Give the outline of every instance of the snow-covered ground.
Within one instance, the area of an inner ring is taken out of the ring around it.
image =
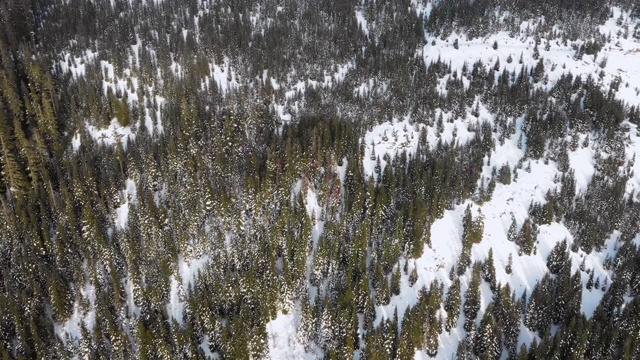
[[[554,161],[525,161],[525,166],[517,170],[517,177],[509,185],[497,184],[491,200],[479,205],[470,200],[448,211],[431,226],[431,246],[425,246],[422,257],[409,261],[409,273],[416,267],[419,281],[409,287],[408,275],[402,275],[400,295],[392,296],[390,303],[376,308],[376,322],[391,317],[396,309],[401,319],[407,307],[416,305],[419,289],[435,280],[442,282],[446,291],[451,284],[448,274],[459,258],[462,247],[462,219],[467,205],[471,203],[474,216],[481,212],[485,217],[483,241],[472,246],[472,261],[484,261],[492,248],[498,282],[509,285],[518,294],[531,293],[535,285],[548,271],[546,260],[553,247],[565,238],[570,246],[574,239],[562,221],[540,226],[534,253],[519,255],[518,246],[506,237],[513,217],[521,228],[532,203],[545,203],[545,193],[560,186],[555,180],[560,173]],[[640,105],[640,43],[630,37],[625,39],[621,34],[629,20],[627,14],[614,7],[612,18],[599,28],[602,34],[611,34],[611,40],[596,56],[584,55],[581,60],[574,58],[575,50],[572,46],[581,46],[585,41],[564,44],[555,39],[549,39],[549,48],[545,48],[547,40],[542,38],[538,50],[545,67],[546,79],[536,85],[548,91],[563,74],[581,75],[585,80],[590,74],[605,91],[614,80],[621,80],[617,97],[630,105]],[[452,119],[451,113],[443,113],[443,128],[440,133],[436,127],[412,121],[411,116],[376,125],[361,138],[364,146],[363,164],[365,176],[375,176],[375,164],[379,160],[382,171],[387,164],[385,154],[392,158],[404,151],[409,155],[415,154],[421,132],[426,131],[428,145],[434,147],[438,142],[464,144],[476,134],[468,130],[475,121],[493,121],[493,115],[481,105],[479,118]],[[500,60],[500,69],[518,73],[523,65],[530,69],[539,62],[534,57],[534,38],[524,35],[533,22],[522,22],[521,33],[511,38],[506,31],[484,38],[468,39],[462,34],[452,34],[446,40],[428,38],[423,54],[426,65],[439,59],[451,65],[459,74],[465,62],[469,67],[478,60],[491,67]],[[282,338],[270,339],[270,353],[273,358],[313,358],[311,353],[301,353],[292,331],[299,325],[295,314],[281,314],[268,325],[269,334],[282,333]],[[488,178],[493,168],[508,164],[512,170],[524,158],[524,147],[518,147],[523,118],[516,120],[516,133],[493,150],[490,164],[483,168],[483,177]],[[595,172],[594,141],[569,152],[570,167],[575,172],[576,191],[584,193]],[[603,267],[606,256],[614,256],[618,233],[614,232],[601,251],[586,254],[582,251],[571,253],[572,271],[576,271],[583,260],[587,269],[592,269],[597,278],[610,280],[611,273]],[[457,343],[466,336],[462,316],[458,327],[440,335],[437,359],[449,359],[455,354]],[[604,293],[598,289],[583,290],[582,310],[587,317],[591,316]],[[626,152],[626,161],[631,162],[640,151],[640,138],[636,125],[626,124],[630,129]],[[640,192],[640,162],[633,165],[634,175],[627,184],[627,193]],[[370,80],[353,89],[356,96],[364,96],[382,85]],[[492,299],[488,285],[483,283],[479,319]],[[358,27],[368,36],[371,25],[361,11],[355,13]],[[519,343],[531,343],[537,336],[522,325]],[[287,98],[304,91],[308,83],[300,82],[294,86]],[[469,269],[461,279],[463,295],[471,278]],[[507,274],[505,268],[510,255],[513,256],[512,274]],[[448,75],[439,80],[439,92],[444,93]],[[426,353],[417,350],[415,359],[428,359]],[[307,196],[307,208],[314,208],[313,196]],[[583,285],[587,283],[588,274],[582,272]],[[281,107],[278,112],[281,116],[290,119]],[[623,23],[620,27],[615,22],[622,14]],[[458,39],[459,50],[453,48],[454,39]],[[582,144],[587,134],[581,134],[578,142]],[[396,266],[402,266],[406,260],[402,259]],[[499,45],[496,50],[492,46],[495,41]],[[529,164],[531,171],[523,170]]]
[[[485,218],[483,240],[472,248],[472,261],[482,261],[493,248],[497,282],[508,283],[518,293],[531,292],[536,283],[547,271],[546,258],[555,244],[566,238],[571,245],[573,238],[563,223],[556,222],[541,226],[535,254],[518,256],[518,247],[507,239],[507,232],[513,216],[521,227],[531,202],[544,203],[546,192],[559,186],[554,180],[559,172],[554,162],[530,161],[531,171],[517,170],[518,177],[508,185],[498,184],[491,199],[481,205],[468,201],[448,211],[431,226],[431,246],[426,246],[420,259],[409,260],[409,273],[416,267],[419,281],[409,287],[408,275],[402,275],[400,295],[392,296],[390,303],[376,308],[376,322],[392,316],[396,308],[401,319],[407,307],[416,304],[419,289],[435,280],[442,282],[447,290],[451,283],[448,274],[459,258],[462,247],[462,218],[467,205],[471,203],[474,214],[481,212]],[[537,84],[548,91],[562,75],[568,73],[585,78],[590,74],[605,91],[615,79],[621,81],[616,96],[630,105],[640,105],[640,43],[630,37],[624,38],[622,34],[629,21],[629,15],[614,7],[613,17],[600,27],[601,34],[611,35],[611,41],[604,46],[597,56],[585,55],[580,59],[575,58],[575,46],[583,45],[584,40],[564,44],[556,39],[542,39],[538,48],[548,79]],[[86,121],[84,126],[93,140],[103,145],[112,146],[121,141],[124,147],[142,126],[152,135],[163,133],[162,110],[166,101],[160,94],[160,85],[141,84],[134,71],[139,63],[139,51],[146,51],[139,38],[131,48],[130,67],[118,73],[108,60],[100,59],[100,52],[87,50],[78,56],[63,52],[55,65],[65,74],[69,72],[75,81],[87,76],[87,66],[98,66],[101,71],[103,93],[120,93],[130,106],[143,106],[144,121],[123,128],[114,118],[107,128],[100,129]],[[505,31],[483,38],[469,39],[463,34],[452,33],[446,40],[429,37],[422,51],[426,65],[440,58],[459,72],[465,63],[470,66],[479,59],[489,67],[500,61],[500,69],[518,73],[523,65],[532,68],[539,61],[534,58],[535,39],[526,36],[526,29],[534,22],[522,22],[520,33],[512,37]],[[429,147],[439,142],[463,144],[476,135],[468,128],[478,121],[492,121],[493,116],[482,106],[480,118],[452,119],[450,113],[443,113],[443,132],[438,132],[437,127],[415,122],[408,116],[378,125],[364,135],[364,173],[372,177],[378,158],[382,169],[387,165],[383,155],[395,156],[404,150],[409,155],[416,153],[421,132],[425,130]],[[266,69],[259,80],[284,94],[283,102],[272,104],[280,121],[291,121],[301,96],[309,88],[328,88],[340,83],[355,66],[353,60],[325,70],[320,80],[304,79],[293,74],[286,79],[272,78]],[[267,324],[269,352],[272,359],[313,359],[322,356],[319,352],[307,353],[295,336],[301,315],[297,306],[288,314],[281,313]],[[171,317],[181,325],[187,288],[194,284],[198,272],[208,264],[209,258],[205,255],[189,259],[180,258],[177,270],[170,280],[170,297],[166,308]],[[56,324],[56,333],[63,339],[79,340],[81,321],[90,329],[95,322],[94,305],[94,288],[88,280],[79,290],[89,303],[88,310],[75,303],[73,315],[63,324]],[[220,64],[210,63],[208,76],[201,81],[202,91],[215,86],[223,95],[240,87],[246,81],[237,74],[230,59],[225,57]],[[488,177],[493,167],[507,164],[513,169],[525,154],[517,145],[523,119],[518,119],[515,134],[502,145],[497,145],[491,156],[491,164],[483,168],[483,175]],[[577,191],[584,192],[595,171],[594,148],[590,145],[569,152],[570,167],[575,171]],[[613,255],[618,235],[614,232],[601,252],[571,254],[573,272],[583,260],[601,280],[611,275],[603,266],[605,257]],[[134,180],[128,180],[122,193],[123,199],[114,216],[115,230],[126,229],[130,204],[135,206],[136,186]],[[320,217],[322,206],[314,189],[308,188],[304,197],[306,209],[314,224],[312,235],[314,247],[325,226]],[[461,325],[440,335],[437,359],[450,359],[455,352],[457,343],[466,335]],[[629,124],[629,141],[625,147],[627,161],[632,161],[640,151],[640,136],[636,125]],[[584,289],[581,310],[590,317],[602,296],[602,291]],[[353,90],[355,95],[366,96],[377,88],[385,90],[385,84],[369,78]],[[627,193],[640,194],[640,162],[633,162],[634,175],[627,184]],[[360,31],[369,37],[372,24],[360,10],[354,13]],[[129,311],[134,315],[138,312],[133,295],[133,284],[128,276],[125,286]],[[177,78],[184,78],[184,68],[175,58],[166,71]],[[490,289],[483,283],[479,320],[491,299]],[[522,326],[520,340],[529,344],[536,336]],[[72,138],[72,147],[76,152],[82,144],[79,131]],[[463,295],[470,280],[469,270],[461,279]],[[513,258],[513,271],[508,275],[504,268],[511,254]],[[439,81],[439,91],[444,94],[447,75]],[[344,181],[345,163],[337,172]],[[427,358],[427,354],[417,351],[416,358]],[[428,12],[429,6],[420,7],[417,12]],[[258,24],[259,12],[250,20]],[[184,31],[183,37],[193,36],[192,32]],[[623,20],[622,26],[615,23],[620,16]],[[452,45],[458,39],[459,50]],[[395,266],[403,266],[404,258]],[[588,277],[583,273],[583,285]],[[293,192],[302,191],[300,185]]]
[[[507,232],[513,215],[520,227],[528,215],[528,209],[531,203],[545,203],[546,191],[559,187],[553,180],[559,172],[552,160],[546,165],[542,160],[530,161],[531,172],[519,168],[517,179],[508,185],[498,184],[490,201],[479,205],[469,200],[448,211],[431,226],[431,246],[425,246],[422,257],[409,261],[409,274],[415,266],[419,280],[413,286],[409,286],[408,274],[402,276],[400,294],[392,297],[389,304],[376,308],[376,324],[382,319],[392,317],[396,308],[401,319],[407,307],[417,304],[419,289],[435,280],[443,283],[446,291],[451,284],[448,275],[452,267],[457,264],[462,248],[462,220],[467,205],[471,203],[474,216],[481,212],[485,216],[483,241],[472,246],[472,261],[484,261],[492,248],[497,281],[509,285],[519,295],[525,291],[530,295],[536,283],[547,273],[546,258],[557,242],[567,239],[569,246],[573,241],[573,237],[563,223],[554,223],[540,226],[540,232],[537,238],[536,251],[531,255],[518,256],[518,246],[507,239]],[[524,155],[524,150],[518,148],[517,143],[520,133],[521,119],[516,133],[501,146],[497,146],[491,157],[493,165],[484,167],[484,174],[490,174],[491,167],[508,164],[513,168]],[[572,253],[572,271],[577,270],[584,257],[587,269],[593,269],[596,276],[602,279],[609,278],[610,273],[604,269],[603,263],[607,255],[611,255],[617,236],[612,236],[602,252],[587,254],[582,252]],[[437,359],[449,359],[455,352],[457,344],[465,335],[461,320],[460,326],[449,333],[442,332]],[[588,317],[592,314],[603,294],[600,290],[589,291],[584,289],[582,310]],[[593,164],[584,160],[589,158],[593,152],[590,148],[575,151],[572,156],[578,168],[584,162],[587,167],[583,181],[588,182],[593,172]],[[400,122],[393,124],[382,124],[364,137],[379,137],[381,132],[396,130],[400,132],[404,125]],[[491,300],[492,294],[487,284],[483,284],[479,320]],[[376,153],[381,157],[386,153],[393,155],[402,147],[401,142],[393,146],[387,143],[384,147],[376,145]],[[522,326],[521,342],[531,342],[535,335]],[[469,271],[461,277],[462,293],[466,291],[471,276]],[[513,258],[512,274],[507,274],[505,268],[510,254]],[[365,169],[369,171],[370,159],[365,158]],[[417,358],[427,358],[426,354],[418,352]],[[587,280],[587,275],[583,273],[583,285]],[[401,260],[396,266],[402,266],[405,260]]]
[[[628,194],[634,193],[635,199],[640,199],[640,159],[638,159],[638,154],[640,154],[640,134],[638,131],[638,126],[633,124],[628,124],[629,128],[629,142],[625,149],[626,159],[628,163],[633,163],[632,169],[634,176],[630,178],[627,183],[626,192]]]
[[[178,276],[174,275],[171,275],[170,280],[170,289],[169,302],[166,306],[170,318],[175,320],[179,325],[183,325],[183,316],[187,293],[186,293],[189,288],[195,285],[195,279],[198,274],[209,262],[209,255],[204,255],[200,257],[192,259],[185,259],[181,256],[179,256],[178,265]]]
[[[221,65],[213,62],[209,64],[210,74],[203,79],[201,86],[204,89],[210,90],[210,84],[215,85],[218,90],[223,94],[225,94],[231,90],[238,89],[240,85],[241,80],[236,72],[231,65],[230,58],[225,57]]]
[[[269,353],[271,359],[294,360],[307,360],[322,358],[322,353],[317,349],[313,352],[307,352],[304,347],[297,338],[296,330],[300,322],[300,311],[298,310],[288,314],[279,313],[277,317],[268,323],[267,326]]]
[[[64,323],[55,323],[54,328],[56,335],[66,343],[70,341],[76,344],[82,339],[81,326],[83,325],[90,331],[92,331],[96,322],[95,305],[96,296],[95,287],[89,282],[89,272],[86,260],[83,265],[85,279],[85,283],[80,289],[80,294],[85,301],[83,302],[89,306],[84,306],[79,302],[75,301],[73,313]]]
[[[108,127],[106,128],[99,129],[87,123],[85,126],[93,140],[102,145],[113,146],[120,141],[125,149],[129,139],[135,139],[135,135],[132,130],[131,126],[122,127],[114,117]],[[80,144],[80,140],[77,143],[79,149]],[[75,142],[74,147],[75,149]]]
[[[149,84],[143,84],[136,74],[140,63],[140,51],[148,51],[154,59],[156,54],[150,49],[143,49],[141,41],[138,37],[136,44],[130,46],[129,67],[117,72],[115,66],[107,59],[100,59],[99,51],[86,50],[82,51],[79,56],[74,56],[67,52],[62,52],[53,67],[54,72],[60,72],[65,75],[70,73],[74,82],[87,77],[87,66],[96,66],[100,73],[102,93],[105,97],[111,94],[116,95],[120,101],[126,101],[126,105],[130,108],[138,107],[144,117],[142,122],[132,118],[133,125],[122,127],[114,118],[107,128],[97,128],[94,123],[94,119],[85,119],[84,124],[86,129],[94,140],[102,145],[113,146],[120,140],[125,148],[129,139],[134,139],[137,132],[143,124],[150,136],[163,134],[164,130],[162,120],[163,108],[166,102],[165,98],[159,95],[158,83],[162,83],[161,72],[158,68],[158,77]],[[78,151],[82,142],[80,133],[76,132],[71,141],[73,150]],[[175,66],[170,69],[175,71]]]
[[[116,229],[121,230],[125,229],[127,225],[130,205],[137,205],[137,190],[135,182],[131,179],[127,179],[126,184],[126,189],[121,192],[122,205],[119,206],[116,210],[116,214],[114,220]]]
[[[366,176],[375,175],[375,166],[379,159],[382,172],[386,166],[385,153],[391,159],[405,151],[408,156],[414,155],[418,149],[420,133],[425,131],[428,145],[433,149],[440,140],[444,144],[449,144],[453,142],[458,145],[464,145],[475,136],[475,132],[469,131],[468,126],[477,123],[477,119],[452,119],[452,114],[439,111],[435,113],[443,115],[443,132],[439,133],[436,126],[429,126],[419,123],[411,123],[411,116],[405,116],[402,121],[394,118],[391,122],[382,123],[366,133],[362,140],[365,148],[363,163]],[[486,109],[482,108],[480,119],[488,119],[489,115]]]
[[[614,80],[619,79],[621,83],[616,96],[630,105],[640,105],[640,66],[640,43],[630,36],[623,38],[624,30],[628,24],[632,29],[635,24],[630,21],[628,13],[622,13],[620,9],[613,8],[613,17],[600,27],[600,33],[611,36],[611,41],[605,45],[596,57],[585,54],[581,59],[575,58],[576,48],[584,44],[587,39],[564,43],[558,39],[541,39],[538,46],[539,56],[543,61],[548,82],[540,82],[538,86],[549,90],[563,74],[581,75],[584,81],[590,74],[601,88],[607,91]],[[530,69],[536,66],[538,60],[534,58],[535,39],[528,35],[527,29],[535,26],[533,21],[525,21],[520,25],[521,32],[512,37],[505,31],[482,38],[468,39],[465,34],[452,33],[447,39],[428,37],[422,53],[426,64],[434,62],[438,59],[451,64],[452,70],[460,71],[465,63],[470,67],[479,60],[488,66],[493,66],[499,59],[501,72],[496,72],[496,76],[505,69],[518,74],[523,65]],[[439,89],[440,93],[446,93],[445,85],[449,75],[440,80]],[[615,23],[621,14],[625,20],[620,26]],[[454,49],[454,42],[457,38],[459,49]],[[494,41],[498,44],[498,49],[493,48]],[[599,77],[602,70],[603,78]],[[548,41],[549,46],[547,51],[546,46]],[[507,60],[511,56],[511,63]]]

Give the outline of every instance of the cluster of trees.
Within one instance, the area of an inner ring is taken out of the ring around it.
[[[210,352],[229,359],[265,358],[268,354],[267,323],[280,312],[301,314],[297,339],[311,351],[318,348],[329,358],[410,359],[419,348],[432,357],[438,354],[440,334],[462,325],[467,335],[456,350],[458,358],[497,359],[505,348],[512,358],[582,357],[587,358],[638,358],[640,349],[637,294],[640,289],[640,251],[634,243],[640,223],[640,203],[625,189],[631,163],[623,161],[625,132],[619,126],[626,119],[637,122],[639,111],[602,92],[593,80],[563,76],[549,93],[534,86],[545,79],[544,64],[510,73],[498,64],[471,63],[459,71],[441,60],[425,65],[418,49],[424,45],[424,30],[440,35],[459,28],[478,35],[493,29],[476,20],[491,21],[496,5],[516,14],[550,14],[548,23],[566,21],[565,37],[587,25],[590,29],[608,16],[608,7],[598,1],[577,7],[571,1],[553,3],[570,14],[568,19],[555,18],[564,12],[547,10],[541,2],[449,1],[435,3],[427,20],[408,1],[199,1],[101,1],[75,0],[53,5],[38,0],[0,2],[0,269],[0,350],[4,358],[203,358]],[[401,292],[403,275],[413,287],[419,278],[413,261],[430,242],[430,226],[447,210],[472,198],[477,204],[490,199],[497,182],[508,184],[533,160],[555,161],[562,173],[557,191],[548,193],[545,204],[533,204],[524,223],[512,222],[508,235],[525,255],[536,252],[537,226],[563,220],[575,237],[571,248],[562,241],[548,257],[549,272],[528,297],[497,281],[492,253],[485,261],[472,263],[471,248],[482,240],[484,217],[468,207],[463,218],[462,255],[450,274],[451,286],[436,282],[420,288],[417,303],[399,316],[377,322],[375,308]],[[400,152],[382,169],[378,153],[374,177],[364,173],[362,135],[375,123],[411,111],[414,122],[443,131],[445,121],[476,117],[468,129],[476,135],[465,143],[439,141],[431,146],[422,130],[415,153]],[[591,320],[580,313],[582,269],[572,275],[569,252],[599,250],[615,229],[620,231],[620,247],[607,264],[613,277],[593,288],[606,294]],[[101,59],[114,65],[116,75],[128,68],[140,82],[137,99],[144,99],[152,89],[168,100],[162,109],[164,132],[151,134],[143,126],[150,104],[104,88]],[[494,148],[515,134],[517,117],[524,117],[522,145],[528,157],[514,168],[500,164],[488,179],[480,176]],[[576,195],[576,180],[569,167],[568,150],[591,145],[608,153],[596,157],[596,172],[585,193]],[[346,62],[354,64],[343,81],[326,88],[310,86],[292,96],[263,78],[264,73],[282,85],[297,79],[321,80]],[[135,130],[136,136],[107,147],[92,138],[84,123],[102,127],[114,120]],[[98,53],[96,61],[85,60],[86,75],[77,77],[64,73],[59,61],[62,50],[79,57],[88,49]],[[211,77],[209,63],[234,65],[242,85],[237,89],[221,89]],[[193,279],[181,279],[181,261],[206,257],[207,263]],[[274,108],[286,98],[299,105],[293,122],[281,123]],[[539,334],[542,341],[518,348],[520,323]],[[167,308],[174,286],[183,310],[178,318]],[[116,209],[128,204],[127,227],[115,226]],[[368,33],[358,30],[355,9],[371,20]],[[481,313],[483,281],[493,294],[491,304]],[[493,122],[478,120],[480,101],[494,114]],[[321,206],[309,214],[306,199],[311,190]],[[135,198],[123,199],[128,180],[136,184]],[[65,333],[63,325],[77,318],[78,334]],[[365,82],[374,86],[364,97],[352,90]],[[172,60],[182,64],[184,76],[171,76]],[[439,94],[435,85],[446,76],[447,94]],[[81,141],[76,151],[70,142],[77,133]],[[579,134],[590,132],[591,139],[579,140]],[[507,30],[516,19],[504,19]],[[141,43],[134,57],[131,45]],[[585,15],[592,21],[574,23]],[[583,52],[597,51],[592,43]]]

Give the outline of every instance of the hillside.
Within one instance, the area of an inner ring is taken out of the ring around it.
[[[128,359],[632,359],[639,358],[640,222],[640,133],[640,7],[631,0],[596,1],[406,0],[397,1],[69,0],[58,2],[15,0],[0,4],[0,185],[4,190],[0,196],[0,347],[3,358]]]

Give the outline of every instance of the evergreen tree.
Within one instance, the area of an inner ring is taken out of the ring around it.
[[[512,273],[513,259],[512,253],[509,253],[508,261],[506,266],[505,267],[505,272],[510,275]]]
[[[448,331],[456,327],[460,312],[461,298],[461,290],[460,281],[457,277],[449,288],[444,306],[444,308],[447,313],[447,319],[445,325],[445,330]]]
[[[493,255],[493,250],[494,249],[490,248],[487,258],[482,266],[482,270],[483,278],[489,284],[491,289],[495,291],[496,285],[496,276]]]
[[[479,271],[474,268],[471,281],[467,290],[465,294],[465,299],[463,307],[463,312],[465,316],[465,322],[464,327],[465,331],[470,331],[470,329],[475,327],[475,320],[477,316],[478,312],[480,308],[480,275]]]
[[[479,359],[499,359],[501,353],[500,334],[495,324],[490,311],[486,311],[479,326],[477,338],[475,345],[475,352]]]
[[[547,259],[547,266],[552,274],[558,274],[563,268],[568,267],[570,268],[571,264],[569,254],[567,247],[567,242],[565,238],[563,241],[556,243],[556,244],[550,253]]]

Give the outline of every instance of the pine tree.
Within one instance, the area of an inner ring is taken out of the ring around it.
[[[496,286],[496,273],[494,263],[493,254],[493,250],[494,249],[490,248],[487,258],[482,266],[482,270],[483,278],[490,286],[491,290],[495,290]]]
[[[2,179],[12,193],[19,197],[25,194],[28,189],[28,183],[26,177],[20,164],[16,149],[13,135],[0,108],[0,149],[2,154],[2,158],[0,163],[2,166]]]
[[[480,324],[476,341],[475,352],[479,359],[488,359],[495,360],[499,359],[501,351],[500,340],[500,335],[498,329],[497,329],[490,311],[486,311]]]
[[[410,275],[409,276],[409,284],[410,286],[414,286],[418,279],[417,267],[414,265]]]
[[[461,298],[461,286],[460,281],[457,277],[451,286],[448,291],[446,300],[444,306],[445,311],[447,312],[447,320],[445,326],[446,331],[450,331],[451,329],[455,328],[459,317],[460,312]]]
[[[384,305],[389,303],[390,298],[390,294],[389,283],[386,276],[383,272],[381,266],[378,266],[378,273],[377,277],[378,279],[376,289],[376,305]]]
[[[465,316],[465,322],[464,327],[465,331],[470,331],[471,327],[475,327],[475,320],[477,316],[478,312],[480,308],[480,275],[479,271],[474,268],[472,278],[468,288],[465,294],[465,299],[463,308],[463,312]]]
[[[399,295],[400,293],[400,283],[401,277],[400,268],[398,265],[393,273],[391,279],[391,294],[394,295]]]
[[[536,42],[535,46],[534,44],[533,54],[532,56],[534,60],[538,60],[540,57],[540,53],[538,47],[538,43]]]
[[[556,243],[556,244],[550,253],[547,259],[547,266],[552,274],[558,274],[562,269],[566,267],[570,267],[571,264],[567,247],[567,241],[565,238],[563,241]]]
[[[586,285],[585,284],[586,289],[590,291],[593,287],[594,275],[593,269],[589,274],[589,276]]]
[[[518,235],[517,226],[516,220],[514,215],[512,213],[511,216],[511,220],[512,218],[511,224],[508,230],[507,237],[509,241],[516,241]]]
[[[505,267],[505,272],[510,275],[512,272],[513,258],[512,253],[509,253],[507,265]]]

